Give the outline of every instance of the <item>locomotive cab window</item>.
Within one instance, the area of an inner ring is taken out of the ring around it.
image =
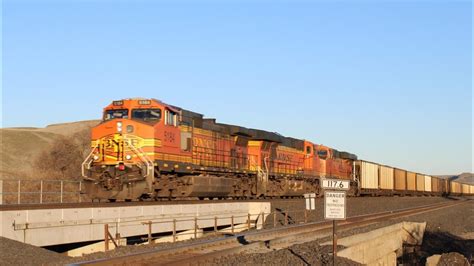
[[[132,119],[137,119],[147,121],[155,122],[160,121],[161,117],[161,109],[135,109],[133,110],[132,111]]]
[[[104,114],[104,120],[110,120],[118,118],[128,119],[128,109],[117,109],[113,110],[106,110]]]
[[[177,114],[169,110],[165,110],[165,124],[168,125],[177,126]]]
[[[307,155],[311,155],[312,152],[311,147],[312,146],[306,146],[306,153]]]
[[[319,150],[318,152],[317,150],[318,157],[322,159],[326,159],[328,154],[327,155],[327,151],[325,150]]]

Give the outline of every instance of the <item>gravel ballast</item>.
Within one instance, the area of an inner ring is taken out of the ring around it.
[[[64,255],[51,251],[38,247],[2,237],[0,237],[0,265],[10,266],[15,265],[37,265],[48,264],[57,261],[61,261],[67,259],[68,257]]]
[[[436,211],[424,213],[400,219],[389,220],[385,222],[360,228],[353,229],[338,233],[339,238],[351,235],[367,232],[379,228],[404,221],[419,222],[427,222],[427,225],[421,249],[416,255],[420,265],[424,265],[427,257],[436,254],[443,254],[446,261],[460,261],[459,256],[454,256],[451,252],[456,252],[469,259],[472,258],[474,251],[474,239],[465,239],[460,236],[467,236],[474,231],[474,201]],[[244,265],[256,264],[265,265],[291,264],[300,265],[332,265],[332,258],[329,254],[331,250],[330,246],[321,247],[320,244],[332,240],[328,237],[319,240],[291,246],[289,248],[262,254],[246,254],[224,258],[215,262],[216,264],[227,265],[235,265],[239,264]],[[357,263],[346,260],[343,262],[337,263],[337,265],[357,265]],[[443,264],[446,265],[457,265],[455,264]]]
[[[462,205],[448,208],[438,211],[413,216],[403,220],[411,221],[424,221],[428,222],[426,235],[428,240],[424,242],[422,249],[424,257],[434,254],[439,254],[453,252],[458,252],[466,256],[473,250],[472,243],[464,239],[474,233],[474,222],[473,203],[469,202]],[[319,245],[330,238],[297,245],[289,248],[262,254],[247,254],[226,258],[216,262],[216,264],[258,264],[273,265],[277,264],[314,265],[325,265],[332,262],[329,252],[332,248]],[[411,207],[451,201],[450,199],[435,197],[365,197],[361,198],[347,198],[347,217],[392,210],[403,209]],[[33,258],[31,265],[38,265],[46,262],[57,265],[61,264],[120,256],[127,254],[178,246],[201,239],[182,242],[120,247],[114,251],[96,253],[77,258],[70,258],[60,254],[41,249],[47,252],[42,256],[38,256],[38,262],[33,261],[37,256],[27,254],[23,257]],[[290,224],[300,223],[304,221],[304,212],[305,204],[304,200],[289,199],[284,201],[278,200],[269,200],[272,204],[272,209],[277,211],[277,226],[282,226],[285,221],[285,213],[288,212],[288,219]],[[323,199],[316,199],[316,210],[308,213],[308,221],[323,221]],[[398,222],[402,220],[391,220],[383,223],[341,233],[340,237],[347,235],[363,232]],[[15,261],[18,252],[12,249],[1,249],[2,261]],[[273,228],[273,216],[268,216],[264,227]],[[342,260],[337,265],[357,265],[354,261]],[[4,240],[0,238],[1,247],[7,245]],[[21,253],[30,253],[29,249]],[[7,263],[14,266],[19,263]],[[458,240],[452,243],[453,238]],[[38,251],[30,251],[34,254]],[[206,236],[210,238],[215,236]],[[51,255],[56,257],[47,257]],[[442,248],[434,249],[441,246]]]

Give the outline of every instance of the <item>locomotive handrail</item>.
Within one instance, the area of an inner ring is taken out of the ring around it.
[[[93,161],[92,156],[95,150],[99,148],[100,145],[98,141],[97,144],[94,148],[92,148],[89,154],[83,162],[81,166],[81,171],[82,177],[86,178],[88,177],[85,173],[85,168],[90,169],[90,165],[92,161]]]
[[[140,148],[134,146],[129,139],[125,139],[127,144],[138,157],[139,157],[141,161],[145,163],[146,167],[146,173],[144,177],[146,177],[150,175],[153,175],[153,167],[154,165],[152,160],[148,158]]]

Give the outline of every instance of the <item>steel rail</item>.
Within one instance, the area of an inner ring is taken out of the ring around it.
[[[206,200],[186,199],[170,200],[166,199],[155,201],[148,200],[142,201],[130,201],[108,202],[85,202],[63,203],[53,203],[9,204],[0,204],[0,211],[34,210],[43,209],[59,209],[82,208],[112,207],[130,207],[156,205],[190,204],[222,203],[243,202],[257,202],[280,201],[288,202],[293,201],[300,201],[305,198],[300,197],[296,197],[294,198],[286,199],[282,198],[266,199],[214,199]],[[315,198],[321,200],[324,198]]]
[[[210,200],[178,200],[146,201],[117,202],[93,202],[71,203],[55,203],[33,204],[0,204],[0,211],[10,211],[27,210],[50,209],[59,209],[82,208],[115,207],[135,207],[139,206],[162,205],[200,204],[217,203],[249,202],[257,202],[280,201],[301,201],[303,198],[296,198],[292,199],[232,199]]]
[[[149,265],[192,265],[205,262],[211,259],[246,252],[253,250],[285,247],[300,241],[312,240],[329,235],[332,229],[332,221],[323,221],[255,231],[251,231],[230,236],[222,237],[208,240],[198,241],[176,247],[171,247],[164,249],[141,252],[117,257],[82,262],[71,265],[127,265],[132,264]],[[439,203],[392,211],[387,211],[373,214],[369,214],[350,217],[347,220],[339,222],[339,229],[344,230],[351,228],[364,226],[389,220],[437,210],[465,203],[467,201],[456,201],[458,202]]]

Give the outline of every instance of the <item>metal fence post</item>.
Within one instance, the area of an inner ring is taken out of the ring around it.
[[[118,220],[116,222],[116,228],[115,239],[118,241],[120,239],[119,226],[120,218],[118,218]]]
[[[60,203],[63,203],[63,183],[62,179],[60,183],[61,185],[61,190],[60,199]]]
[[[264,212],[261,212],[262,224],[262,228],[260,229],[264,229]]]
[[[234,233],[234,217],[232,214],[231,219],[231,232]]]
[[[306,208],[304,211],[304,223],[307,223],[308,219],[308,213]]]
[[[217,233],[217,216],[215,216],[214,219],[214,231],[216,235]]]
[[[251,216],[249,212],[248,215],[248,222],[247,220],[248,225],[248,229],[249,231],[251,227],[251,223],[250,220]]]
[[[0,204],[3,204],[3,180],[0,180]]]
[[[105,251],[108,251],[109,249],[109,239],[108,224],[104,224],[104,247]]]
[[[194,237],[196,240],[197,236],[197,232],[198,226],[197,217],[195,217],[194,220]]]
[[[152,221],[148,221],[148,244],[150,245],[152,242]]]
[[[17,196],[18,204],[22,203],[21,202],[21,180],[18,180],[18,194]]]
[[[82,194],[81,196],[82,188],[82,181],[79,181],[79,191],[78,195],[79,199],[78,200],[80,204],[82,200]]]
[[[173,219],[173,242],[176,242],[176,219]]]
[[[43,203],[43,180],[41,180],[40,183],[40,204]]]

